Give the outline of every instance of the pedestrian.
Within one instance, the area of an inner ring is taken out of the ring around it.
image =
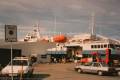
[[[57,63],[57,61],[55,57],[54,59],[54,63]]]
[[[49,62],[54,63],[54,59],[55,58],[51,57],[51,61]]]
[[[66,63],[66,59],[64,58],[62,58],[62,63]]]

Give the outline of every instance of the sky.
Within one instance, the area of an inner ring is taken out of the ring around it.
[[[96,34],[98,34],[114,38],[119,39],[120,35],[120,8],[119,10],[120,4],[120,0],[0,0],[0,38],[4,39],[4,25],[7,24],[13,24],[17,25],[18,29],[18,38],[23,38],[25,35],[27,33],[31,31],[32,31],[34,25],[35,25],[39,24],[41,32],[52,32],[71,33],[89,33],[91,32],[92,16],[91,18],[92,13],[95,13],[95,18]]]

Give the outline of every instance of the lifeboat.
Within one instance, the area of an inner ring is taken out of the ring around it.
[[[53,41],[56,42],[62,43],[66,42],[67,39],[65,35],[57,35],[53,37]]]

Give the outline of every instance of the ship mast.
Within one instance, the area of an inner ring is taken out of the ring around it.
[[[94,40],[95,38],[95,34],[96,36],[95,31],[95,13],[93,11],[92,16],[92,22],[91,27],[92,25],[91,32],[91,39]]]
[[[56,34],[56,15],[54,15],[54,37]]]
[[[40,28],[39,24],[37,24],[38,30],[37,29],[38,33],[38,38],[42,37],[40,35]]]
[[[94,35],[95,33],[95,15],[96,14],[92,13],[92,31],[91,35]]]
[[[40,31],[39,24],[35,25],[37,26],[33,26],[36,27],[35,30],[34,29],[37,39],[40,39],[41,35],[40,37]]]

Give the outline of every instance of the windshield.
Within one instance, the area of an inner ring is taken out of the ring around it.
[[[20,65],[27,66],[28,64],[27,60],[13,60],[13,65]],[[11,61],[10,64],[8,65],[11,65]]]
[[[102,66],[107,67],[109,66],[105,63],[101,63]]]

